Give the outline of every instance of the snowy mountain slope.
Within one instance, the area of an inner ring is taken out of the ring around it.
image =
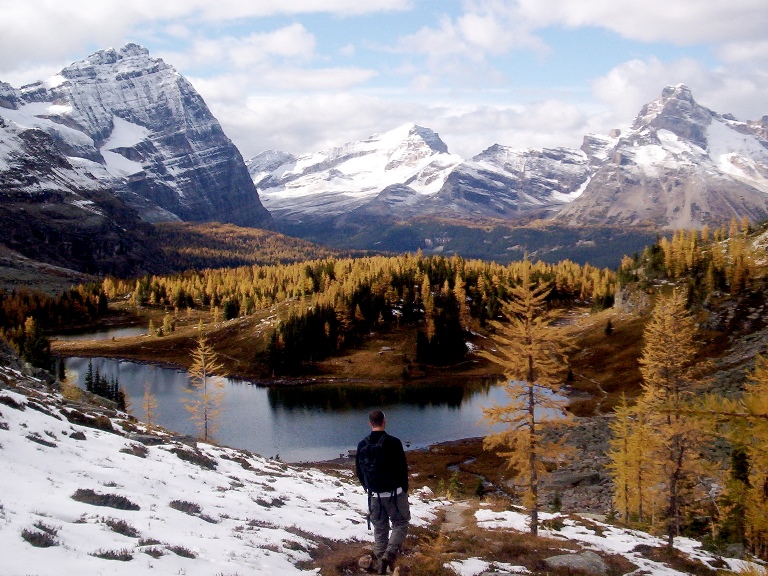
[[[655,224],[668,229],[701,227],[705,224],[718,225],[747,215],[753,222],[768,218],[768,149],[763,123],[745,123],[709,110],[696,103],[686,86],[666,87],[659,99],[645,106],[627,132],[610,139],[585,139],[583,150],[593,157],[594,172],[583,193],[559,213],[558,218],[571,224],[607,224],[622,225]]]
[[[237,450],[205,444],[183,444],[167,435],[153,436],[149,446],[126,437],[145,428],[108,409],[100,417],[90,407],[74,404],[44,390],[40,383],[9,366],[0,366],[0,550],[0,572],[5,576],[71,574],[75,573],[129,575],[141,573],[202,575],[221,574],[312,574],[295,566],[310,559],[308,551],[318,545],[318,539],[371,540],[364,519],[367,502],[363,491],[348,478],[339,478],[310,469],[300,469]],[[414,495],[411,499],[415,524],[422,524],[431,518],[436,501],[427,504]],[[83,425],[88,419],[115,432]],[[55,543],[48,547],[34,547],[29,541]],[[14,382],[12,389],[4,389],[3,382]]]
[[[103,50],[69,66],[52,78],[16,90],[6,84],[0,85],[0,183],[4,188],[23,193],[54,191],[76,196],[82,189],[112,191],[148,221],[181,219],[202,221],[217,220],[244,225],[270,227],[271,219],[260,203],[241,156],[192,86],[171,67],[161,60],[151,58],[145,49],[133,43],[118,50]],[[56,159],[57,170],[46,170],[47,159],[24,141],[43,136],[48,140],[48,154]]]

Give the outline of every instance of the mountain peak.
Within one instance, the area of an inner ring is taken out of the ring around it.
[[[662,91],[661,96],[662,100],[676,99],[681,100],[695,104],[690,88],[684,84],[680,83],[674,86],[670,85],[665,87]]]
[[[442,141],[438,134],[429,128],[424,127],[414,123],[406,123],[385,133],[372,136],[371,140],[385,141],[390,140],[399,144],[414,139],[419,139],[430,148],[433,152],[440,153],[448,153],[447,145]]]
[[[448,153],[448,149],[446,144],[442,140],[437,133],[430,129],[414,124],[412,124],[411,133],[418,135],[430,148],[439,153]]]
[[[657,130],[662,129],[668,130],[680,138],[691,142],[702,149],[706,149],[707,144],[706,133],[706,127],[710,124],[715,113],[697,103],[694,99],[690,89],[685,84],[678,84],[674,86],[668,86],[663,89],[660,97],[644,106],[636,118],[632,127],[637,130],[649,127]]]
[[[159,69],[164,68],[171,69],[161,60],[150,57],[149,51],[144,47],[134,43],[129,43],[118,50],[111,48],[97,51],[84,59],[73,63],[62,70],[60,74],[64,77],[70,79],[79,78],[94,78],[99,75],[101,69],[106,73],[111,73],[116,70],[155,68]]]

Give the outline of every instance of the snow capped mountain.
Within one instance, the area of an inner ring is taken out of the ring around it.
[[[435,132],[410,123],[382,134],[373,135],[366,140],[295,158],[289,155],[272,151],[256,157],[247,164],[265,207],[278,219],[297,221],[319,217],[325,218],[342,215],[375,199],[387,188],[394,185],[402,185],[408,188],[407,194],[415,199],[438,192],[450,171],[462,160],[458,156],[449,154],[446,146]]]
[[[261,205],[241,156],[192,86],[169,65],[150,57],[146,49],[134,44],[129,44],[119,50],[103,50],[64,69],[52,78],[16,90],[6,84],[0,84],[0,182],[4,189],[23,194],[56,192],[63,194],[64,202],[77,206],[84,190],[111,190],[146,221],[171,220],[217,220],[252,226],[270,227],[271,219]]]
[[[467,162],[449,153],[445,145],[433,131],[412,124],[341,147],[297,158],[282,152],[268,151],[248,162],[249,170],[265,204],[279,222],[291,225],[351,222],[363,217],[398,219],[428,215],[455,218],[489,218],[511,220],[554,217],[569,224],[650,224],[667,228],[692,227],[727,222],[732,216],[761,220],[768,217],[768,116],[757,122],[740,122],[731,116],[718,114],[696,103],[686,85],[665,87],[660,98],[643,107],[628,132],[585,136],[581,150],[564,148],[546,149],[515,149],[496,144]]]
[[[593,165],[593,173],[584,193],[562,210],[558,218],[571,224],[656,224],[668,229],[701,227],[705,224],[721,224],[735,217],[748,216],[753,222],[768,218],[768,141],[765,130],[766,121],[745,123],[726,115],[721,115],[697,104],[686,85],[665,88],[660,98],[644,107],[626,134],[615,133],[613,138],[586,138],[582,150],[589,154]]]
[[[564,149],[526,150],[495,145],[468,162],[448,152],[447,145],[432,130],[409,124],[365,140],[297,158],[281,152],[270,151],[257,156],[247,164],[264,204],[278,220],[294,223],[339,217],[346,219],[362,216],[406,217],[429,214],[442,216],[519,218],[533,214],[544,215],[568,201],[588,177],[587,157],[583,152]]]

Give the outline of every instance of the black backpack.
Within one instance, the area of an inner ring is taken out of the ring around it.
[[[370,436],[365,438],[359,452],[359,465],[363,476],[364,486],[370,495],[378,480],[381,481],[381,467],[384,457],[384,443],[387,437],[385,432],[376,443],[372,443]]]

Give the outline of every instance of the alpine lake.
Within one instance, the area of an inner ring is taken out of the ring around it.
[[[248,450],[266,457],[276,457],[287,462],[315,462],[347,457],[368,432],[367,415],[375,407],[386,412],[389,432],[402,440],[407,449],[423,448],[436,443],[486,435],[491,430],[483,420],[483,408],[509,402],[500,382],[455,380],[424,385],[404,383],[388,384],[348,381],[325,381],[321,383],[281,384],[267,387],[236,379],[223,378],[225,394],[218,428],[213,439],[221,444]],[[154,423],[181,435],[195,435],[194,426],[180,399],[191,386],[188,374],[182,370],[150,364],[111,358],[66,357],[64,361],[67,372],[83,388],[89,363],[104,377],[117,379],[129,400],[132,412],[139,420],[144,418],[142,403],[146,385],[158,401]],[[141,328],[121,329],[61,338],[111,339],[142,334]]]

